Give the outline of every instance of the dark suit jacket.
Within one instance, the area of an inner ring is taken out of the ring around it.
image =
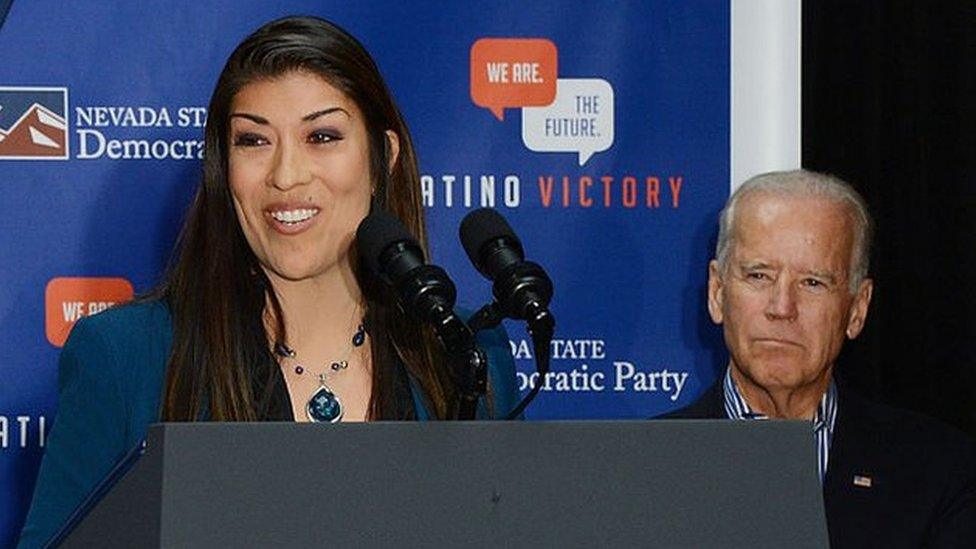
[[[838,385],[838,410],[824,487],[824,500],[831,546],[835,548],[860,547],[976,547],[976,444],[962,433],[922,415],[870,402]],[[713,385],[695,404],[664,417],[689,419],[726,418],[721,381]],[[854,476],[871,479],[871,487],[863,487],[854,484]]]

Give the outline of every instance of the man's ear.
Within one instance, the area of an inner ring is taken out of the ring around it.
[[[394,166],[395,166],[400,150],[399,137],[393,130],[385,130],[386,141],[387,159],[388,164],[387,167],[388,172],[392,172]]]
[[[873,292],[873,282],[870,278],[866,278],[861,283],[855,295],[849,312],[846,330],[845,332],[848,338],[853,340],[860,334],[865,324],[867,315]]]
[[[709,266],[707,296],[708,308],[711,318],[715,324],[722,324],[723,320],[723,316],[724,284],[722,278],[722,273],[717,260],[710,260]]]

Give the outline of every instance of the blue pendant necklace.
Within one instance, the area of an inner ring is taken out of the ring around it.
[[[366,331],[363,323],[360,323],[352,337],[349,347],[344,354],[342,359],[331,362],[326,370],[318,374],[319,385],[307,402],[305,408],[307,418],[312,422],[320,422],[335,423],[340,421],[343,415],[342,405],[339,398],[327,383],[327,377],[329,373],[335,373],[348,368],[348,361],[354,348],[363,346],[365,341]],[[283,358],[295,359],[297,355],[295,351],[283,343],[276,342],[274,348],[276,354]],[[294,368],[295,375],[302,376],[307,368],[297,363]]]

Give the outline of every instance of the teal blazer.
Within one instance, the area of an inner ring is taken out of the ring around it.
[[[57,414],[46,444],[31,506],[19,542],[18,548],[41,547],[68,519],[72,513],[124,455],[145,439],[149,425],[160,421],[160,403],[173,335],[169,309],[161,302],[143,302],[115,308],[81,320],[74,327],[61,353],[59,364],[59,401]],[[518,400],[513,362],[505,332],[499,329],[479,334],[478,343],[487,355],[494,410],[499,418],[515,407]],[[412,389],[417,420],[428,420],[430,416],[418,391]],[[489,417],[486,407],[480,407],[480,416]]]

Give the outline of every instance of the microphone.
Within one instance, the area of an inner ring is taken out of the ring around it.
[[[535,263],[525,260],[521,242],[505,219],[493,209],[483,208],[470,212],[462,221],[459,232],[462,244],[469,258],[480,273],[493,282],[492,291],[495,301],[476,312],[469,322],[474,331],[498,325],[504,317],[526,321],[529,334],[532,338],[535,353],[538,381],[516,407],[507,414],[506,419],[517,419],[538,394],[543,385],[542,381],[550,369],[550,353],[549,346],[554,334],[555,320],[548,308],[553,292],[552,282],[542,267]]]
[[[397,218],[375,206],[372,211],[359,225],[356,235],[357,247],[371,272],[391,286],[398,301],[405,311],[428,323],[441,324],[452,314],[456,299],[456,287],[446,273],[440,266],[427,264],[421,247]]]
[[[537,323],[548,314],[548,306],[553,294],[552,282],[542,267],[532,261],[525,261],[521,242],[505,219],[493,209],[481,208],[471,212],[463,219],[459,231],[462,244],[469,258],[480,273],[493,282],[492,290],[501,314],[510,318],[529,321],[530,325]]]
[[[391,287],[399,304],[407,313],[431,324],[445,350],[459,389],[459,400],[455,418],[465,420],[475,419],[478,400],[486,391],[487,360],[483,351],[478,347],[472,329],[453,311],[456,298],[456,287],[442,267],[426,263],[422,248],[397,218],[374,205],[371,212],[359,225],[356,236],[358,250],[370,270]]]

